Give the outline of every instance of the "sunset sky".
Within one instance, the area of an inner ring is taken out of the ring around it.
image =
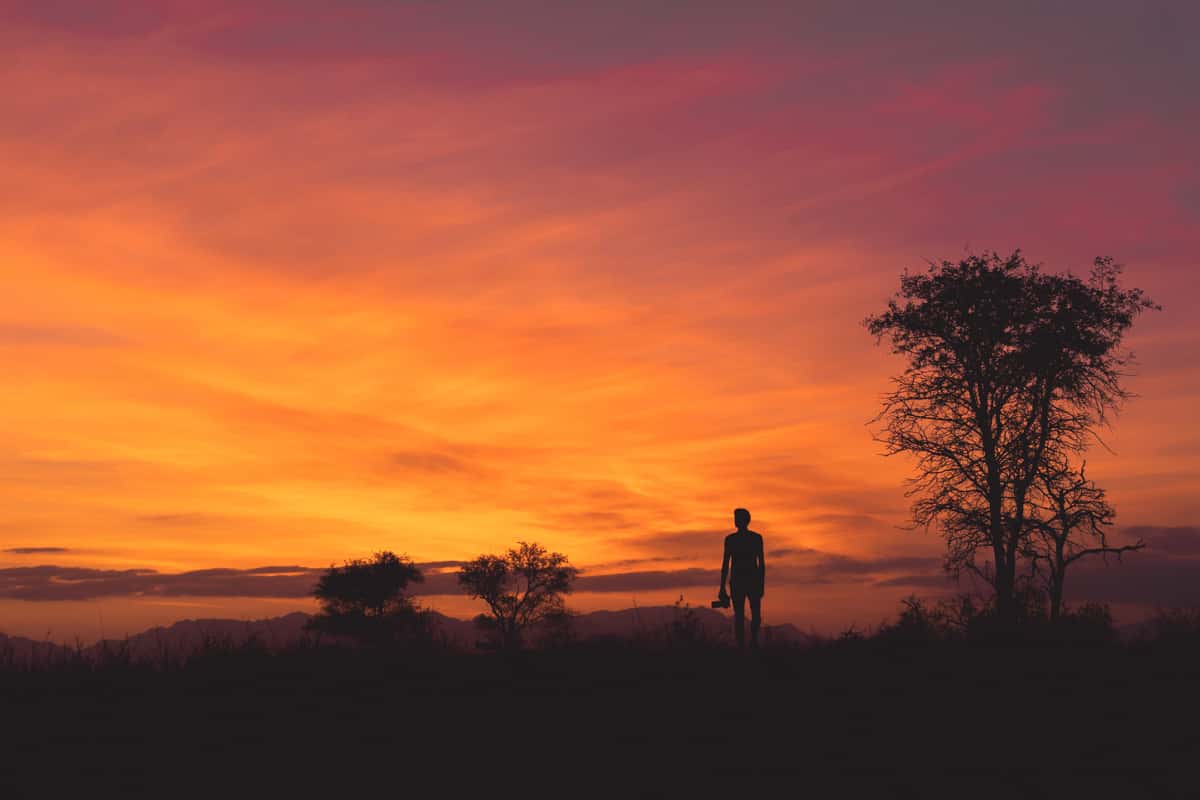
[[[1095,255],[1112,255],[1164,310],[1141,318],[1128,339],[1139,363],[1127,386],[1138,394],[1088,458],[1089,474],[1110,491],[1122,537],[1145,537],[1148,551],[1080,577],[1078,592],[1110,600],[1127,619],[1157,605],[1200,603],[1200,307],[1200,52],[1198,3],[1000,3],[972,12],[937,3],[705,3],[338,0],[85,2],[0,0],[0,631],[55,639],[119,635],[186,617],[261,617],[308,608],[309,570],[388,548],[429,566],[429,605],[464,617],[480,609],[446,590],[452,563],[529,539],[566,553],[586,572],[571,605],[582,610],[711,600],[732,508],[748,506],[767,547],[766,620],[825,630],[879,623],[906,593],[942,590],[938,534],[906,530],[908,460],[882,458],[867,425],[901,362],[866,334],[860,320],[883,307],[903,269],[979,251],[1020,249],[1050,269],[1086,271]]]

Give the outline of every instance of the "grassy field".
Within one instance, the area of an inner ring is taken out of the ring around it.
[[[865,641],[799,649],[770,649],[743,657],[723,647],[638,648],[613,642],[507,656],[431,651],[387,654],[304,648],[273,654],[249,648],[214,649],[181,668],[68,666],[0,672],[4,738],[0,781],[13,797],[94,796],[274,796],[315,794],[393,796],[431,785],[448,797],[711,796],[762,788],[777,796],[928,798],[1197,797],[1200,787],[1194,765],[1200,754],[1200,650],[1180,647],[908,645]]]

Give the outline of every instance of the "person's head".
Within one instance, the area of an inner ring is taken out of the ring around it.
[[[750,522],[751,518],[750,512],[744,508],[738,508],[734,510],[734,519],[736,527],[740,530],[747,528]]]

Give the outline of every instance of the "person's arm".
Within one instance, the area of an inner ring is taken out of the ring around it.
[[[719,593],[718,597],[722,597],[726,595],[726,581],[728,574],[730,559],[730,553],[727,540],[724,545],[723,557],[721,571]]]
[[[765,556],[762,537],[760,535],[758,542],[759,581],[760,591],[765,594]]]

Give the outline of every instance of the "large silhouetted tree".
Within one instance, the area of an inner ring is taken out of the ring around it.
[[[383,551],[377,553],[369,560],[351,560],[339,567],[333,566],[319,578],[313,593],[321,603],[321,612],[310,620],[309,627],[321,632],[350,637],[372,644],[388,644],[424,637],[428,632],[424,617],[407,592],[409,584],[423,581],[422,572],[406,557]]]
[[[563,594],[568,593],[578,572],[562,553],[550,552],[536,543],[519,542],[517,547],[502,555],[483,555],[463,565],[458,574],[458,581],[470,596],[484,600],[490,612],[475,619],[481,627],[494,632],[505,650],[520,648],[524,631],[533,625],[561,614],[564,609]]]
[[[1086,448],[1093,433],[1128,396],[1120,381],[1131,356],[1120,348],[1123,337],[1141,311],[1156,307],[1139,289],[1124,289],[1119,285],[1120,269],[1110,258],[1097,258],[1089,277],[1047,273],[1026,261],[1018,250],[1006,258],[992,252],[933,265],[925,272],[902,274],[900,289],[883,313],[866,318],[865,324],[877,341],[886,337],[908,364],[884,399],[879,436],[889,454],[908,453],[916,456],[916,476],[909,482],[915,523],[939,527],[947,539],[947,569],[974,571],[992,583],[998,617],[1014,621],[1018,565],[1033,529],[1028,520],[1030,495],[1045,466]]]
[[[1085,465],[1075,469],[1067,462],[1048,463],[1036,481],[1031,497],[1029,520],[1033,533],[1024,544],[1024,555],[1032,561],[1036,574],[1040,576],[1050,602],[1050,615],[1053,622],[1061,618],[1067,569],[1073,564],[1089,556],[1117,556],[1142,549],[1145,545],[1142,541],[1132,544],[1114,545],[1109,542],[1107,532],[1115,517],[1115,511],[1107,501],[1105,491],[1086,476]]]

